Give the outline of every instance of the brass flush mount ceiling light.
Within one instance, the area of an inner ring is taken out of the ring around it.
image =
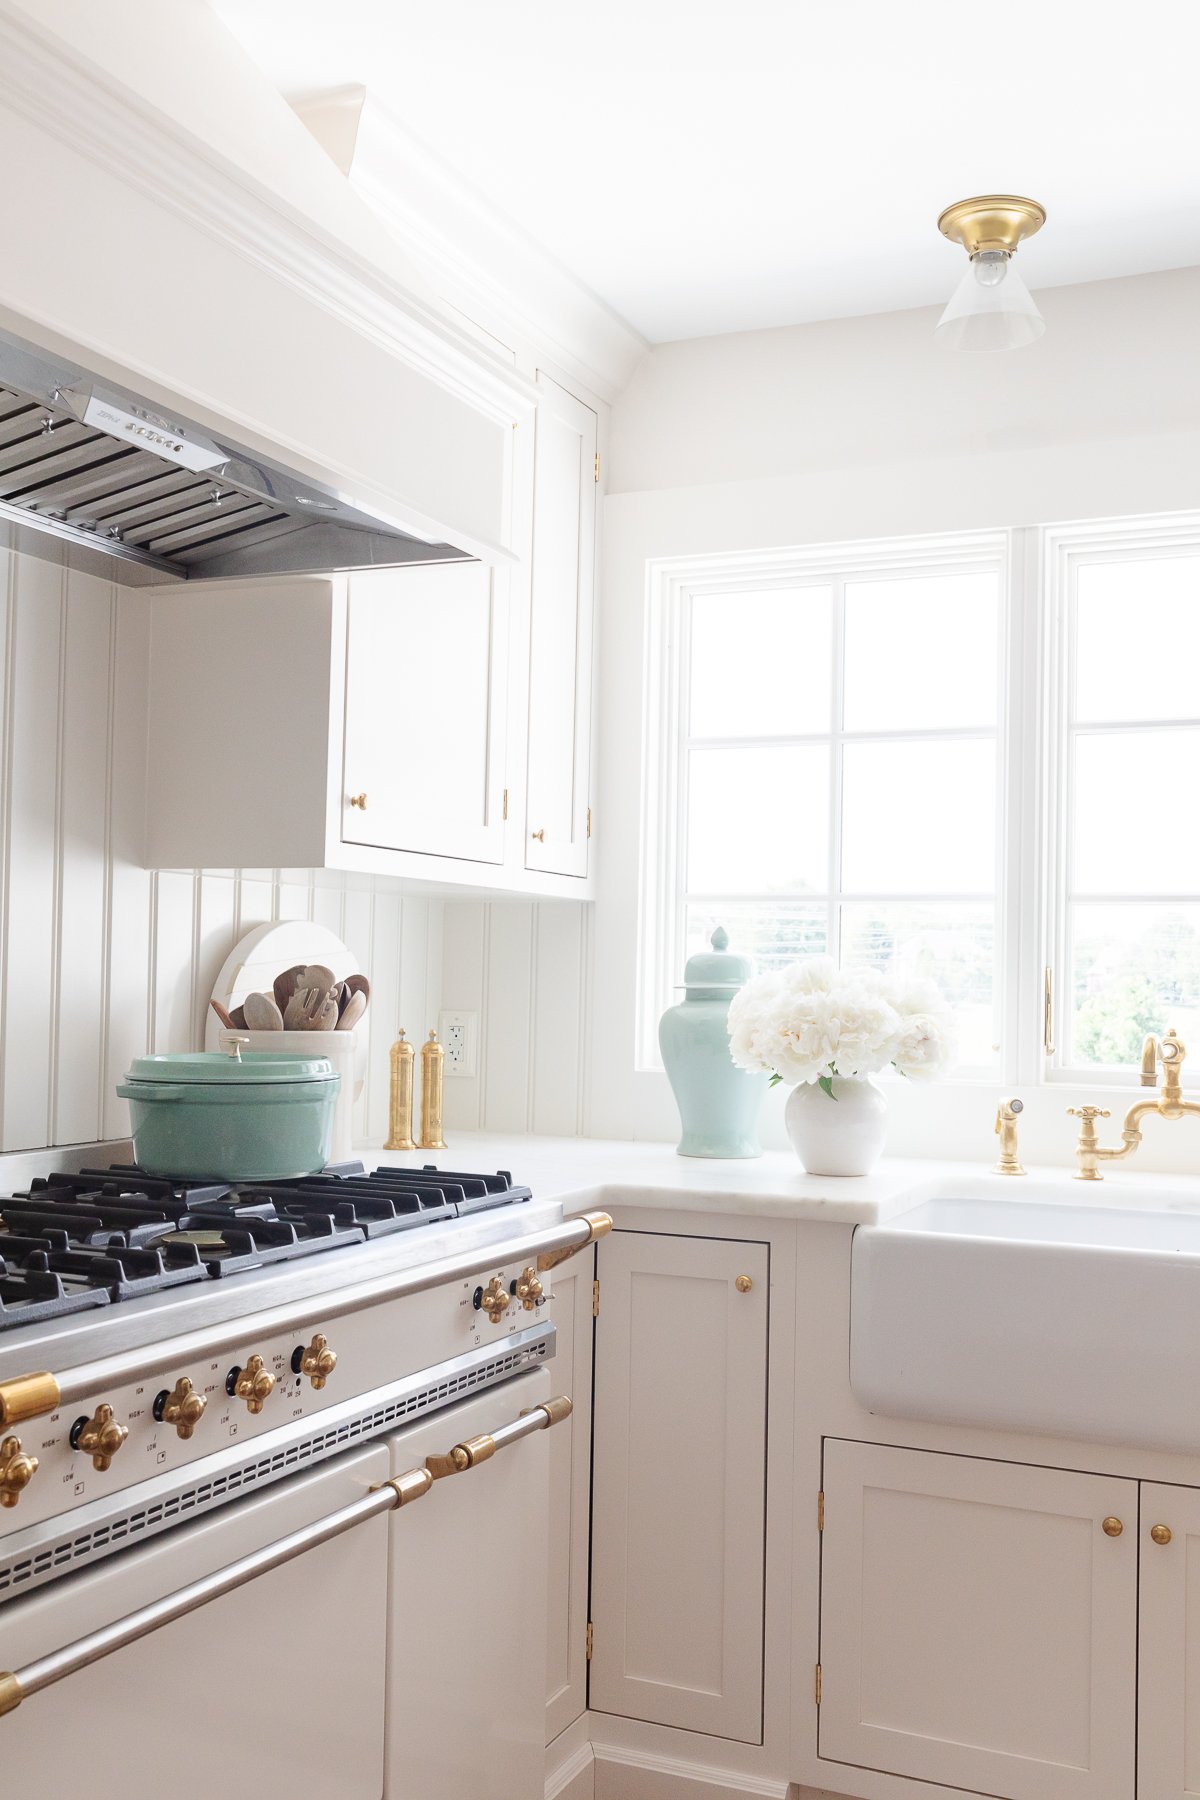
[[[945,209],[937,221],[940,232],[966,249],[972,263],[951,298],[936,328],[937,339],[951,348],[978,351],[1014,349],[1035,341],[1045,330],[1044,322],[1012,259],[1021,241],[1037,232],[1046,221],[1045,208],[1031,199],[1008,195],[989,195],[961,201]]]

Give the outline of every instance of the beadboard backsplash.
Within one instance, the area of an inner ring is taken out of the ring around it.
[[[140,864],[143,823],[146,698],[150,679],[147,599],[137,591],[61,563],[0,548],[0,594],[4,610],[2,766],[0,836],[0,1148],[9,1151],[126,1137],[129,1118],[114,1089],[133,1057],[149,1049],[175,1051],[202,1046],[207,1001],[216,974],[235,941],[256,923],[310,917],[338,932],[358,955],[372,985],[368,1079],[356,1122],[358,1135],[382,1141],[387,1124],[388,1047],[401,1023],[416,1042],[437,1022],[441,974],[443,902],[405,893],[396,882],[300,870],[146,871]],[[205,694],[196,691],[194,713],[177,721],[201,759],[205,748]],[[247,722],[246,778],[253,781],[253,729]]]

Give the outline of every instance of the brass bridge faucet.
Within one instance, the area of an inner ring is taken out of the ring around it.
[[[1098,1143],[1096,1119],[1110,1117],[1109,1110],[1089,1106],[1068,1109],[1069,1114],[1081,1120],[1076,1152],[1078,1164],[1077,1179],[1094,1181],[1103,1179],[1098,1166],[1102,1162],[1117,1161],[1130,1156],[1141,1142],[1141,1121],[1145,1115],[1155,1113],[1166,1119],[1175,1120],[1190,1114],[1200,1116],[1200,1104],[1183,1099],[1180,1071],[1187,1052],[1172,1028],[1159,1042],[1153,1035],[1144,1038],[1140,1083],[1145,1087],[1155,1086],[1157,1065],[1161,1064],[1162,1082],[1155,1099],[1139,1101],[1128,1109],[1122,1125],[1120,1146],[1103,1146]]]

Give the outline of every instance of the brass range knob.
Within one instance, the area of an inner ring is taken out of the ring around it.
[[[194,1389],[189,1378],[180,1376],[172,1391],[161,1394],[156,1401],[154,1409],[156,1418],[174,1427],[179,1438],[183,1440],[190,1439],[207,1406],[207,1397]]]
[[[511,1287],[511,1293],[521,1304],[524,1310],[533,1311],[544,1299],[544,1289],[535,1267],[527,1266]]]
[[[100,1403],[91,1418],[78,1421],[70,1435],[72,1447],[92,1457],[93,1468],[103,1473],[110,1468],[113,1459],[128,1438],[128,1428],[116,1420],[111,1405]]]
[[[19,1438],[11,1435],[0,1442],[0,1506],[11,1509],[18,1504],[23,1491],[37,1471],[39,1465],[38,1458],[24,1453]]]
[[[275,1376],[266,1369],[261,1355],[254,1354],[249,1357],[245,1366],[237,1372],[232,1389],[233,1396],[246,1402],[249,1411],[254,1414],[261,1413],[266,1400],[273,1391],[276,1384]]]
[[[293,1367],[297,1373],[308,1378],[314,1390],[322,1390],[337,1364],[337,1354],[329,1348],[325,1335],[316,1334],[307,1348],[299,1351],[293,1359]]]
[[[1164,1524],[1155,1524],[1150,1531],[1151,1540],[1157,1545],[1165,1546],[1171,1543],[1173,1534],[1170,1528]]]
[[[508,1309],[511,1299],[510,1294],[499,1277],[494,1277],[485,1288],[479,1289],[479,1308],[486,1312],[492,1324],[500,1323]]]

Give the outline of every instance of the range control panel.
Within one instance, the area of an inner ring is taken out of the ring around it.
[[[133,1385],[100,1393],[0,1436],[0,1534],[46,1519],[292,1423],[518,1333],[545,1316],[550,1281],[532,1262],[498,1267],[467,1280],[328,1320],[299,1335],[258,1339],[252,1333],[233,1351],[149,1376]]]

